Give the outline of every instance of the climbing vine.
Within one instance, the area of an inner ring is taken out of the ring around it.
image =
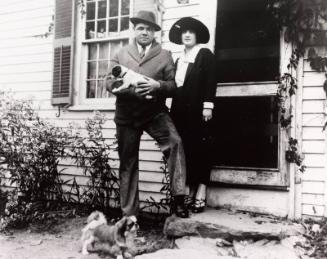
[[[280,113],[280,124],[283,129],[288,129],[292,122],[292,106],[290,100],[293,95],[295,95],[298,87],[297,79],[294,75],[298,66],[300,58],[304,57],[306,49],[311,46],[308,52],[308,60],[312,68],[318,71],[325,71],[327,64],[327,57],[322,57],[318,55],[313,46],[319,46],[327,42],[326,35],[324,28],[324,24],[327,20],[327,1],[321,0],[268,0],[268,8],[274,16],[276,24],[279,26],[280,30],[284,32],[284,40],[291,45],[291,54],[287,66],[287,71],[278,77],[278,81],[277,102]],[[303,160],[303,156],[298,149],[298,141],[293,138],[289,138],[289,143],[286,153],[286,160],[299,166],[299,169],[302,173],[306,167],[302,164]],[[324,84],[325,91],[327,89],[327,79]]]

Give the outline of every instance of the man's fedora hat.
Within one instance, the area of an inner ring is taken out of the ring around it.
[[[135,25],[139,23],[143,23],[152,26],[155,30],[156,31],[160,31],[161,29],[161,27],[157,24],[156,23],[156,18],[154,13],[150,11],[146,11],[142,10],[136,14],[136,16],[130,18],[130,21]]]
[[[197,43],[206,43],[209,41],[210,37],[209,31],[207,27],[200,21],[191,17],[184,17],[175,22],[172,26],[169,32],[169,40],[174,43],[177,44],[181,45],[182,44],[182,40],[181,38],[182,32],[187,31],[185,30],[190,30],[194,31],[196,35],[196,39]]]

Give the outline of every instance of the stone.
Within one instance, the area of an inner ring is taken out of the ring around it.
[[[313,224],[311,228],[311,231],[316,234],[320,232],[321,230],[320,225],[316,224]]]
[[[224,210],[206,209],[205,212],[192,215],[190,218],[180,218],[173,216],[166,219],[164,229],[164,233],[168,236],[174,237],[193,236],[197,236],[213,238],[222,238],[228,241],[236,240],[251,239],[255,240],[264,239],[276,239],[278,240],[290,236],[302,234],[305,232],[304,228],[299,224],[286,221],[278,220],[274,218],[262,216],[251,216],[250,214],[242,213],[237,213]]]
[[[211,251],[192,249],[162,249],[152,253],[140,255],[135,257],[135,259],[197,259],[201,258],[206,259],[235,259],[235,257],[231,256],[220,256],[215,253]]]
[[[284,246],[278,243],[269,241],[268,243],[261,242],[249,243],[247,244],[235,241],[234,244],[234,249],[238,257],[250,259],[279,259],[283,258],[292,259],[299,259],[299,258],[294,250]]]
[[[176,247],[180,249],[195,249],[199,251],[201,250],[206,251],[208,251],[220,256],[232,256],[233,254],[232,248],[228,247],[224,248],[225,247],[217,247],[217,239],[206,238],[196,237],[184,237],[175,240]]]

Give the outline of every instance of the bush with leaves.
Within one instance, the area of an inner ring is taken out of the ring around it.
[[[83,175],[90,177],[85,187],[77,186],[77,193],[78,201],[89,207],[89,209],[96,209],[107,210],[110,208],[119,208],[119,180],[117,175],[110,165],[113,159],[110,155],[115,143],[107,139],[103,135],[103,126],[106,120],[104,116],[99,112],[95,112],[93,119],[87,119],[85,123],[88,137],[76,137],[73,142],[70,155],[74,158],[77,166],[83,168]]]
[[[170,185],[170,177],[167,166],[167,161],[164,156],[163,159],[163,164],[161,168],[163,175],[162,184],[163,184],[159,192],[165,196],[158,201],[156,200],[151,196],[145,200],[145,204],[140,209],[140,211],[145,212],[150,212],[154,214],[165,216],[164,214],[171,214],[172,196]],[[156,217],[160,220],[162,218],[158,217]]]
[[[49,199],[58,203],[69,202],[66,198],[62,185],[66,183],[61,179],[60,174],[62,170],[57,169],[61,157],[67,156],[66,147],[71,145],[72,135],[72,128],[64,129],[56,127],[41,119],[32,107],[32,101],[15,99],[9,92],[0,91],[0,173],[14,189],[14,193],[10,194],[9,211],[10,215],[5,215],[12,220],[22,221],[24,217],[28,222],[28,204],[38,204],[38,210],[45,210],[48,205],[49,208]],[[15,211],[16,216],[10,213]],[[22,218],[17,214],[21,214]]]
[[[291,54],[288,60],[287,69],[283,74],[279,76],[278,81],[277,103],[280,113],[280,124],[283,129],[288,129],[291,125],[293,117],[292,112],[293,108],[290,100],[292,96],[296,94],[298,83],[295,74],[299,64],[300,58],[304,57],[306,50],[309,46],[322,46],[327,43],[327,37],[324,29],[327,19],[327,1],[323,0],[267,0],[267,7],[275,18],[275,22],[283,33],[285,41],[290,44],[291,50]],[[293,142],[298,140],[289,137],[289,148],[286,152],[287,161],[296,164],[302,173],[305,169],[303,163],[302,154]],[[308,57],[312,68],[318,71],[324,71],[326,66],[326,58],[318,56],[313,47],[308,50]],[[327,89],[327,80],[325,82],[326,87]]]

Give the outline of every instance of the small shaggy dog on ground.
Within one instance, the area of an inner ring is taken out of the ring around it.
[[[138,227],[137,220],[135,216],[124,216],[121,220],[117,221],[114,225],[108,225],[104,214],[98,211],[93,211],[89,216],[87,220],[87,224],[82,230],[82,254],[88,254],[88,245],[92,245],[93,248],[95,243],[100,243],[109,245],[110,253],[118,258],[134,258],[128,251],[128,246],[126,242],[126,237],[136,232]]]

